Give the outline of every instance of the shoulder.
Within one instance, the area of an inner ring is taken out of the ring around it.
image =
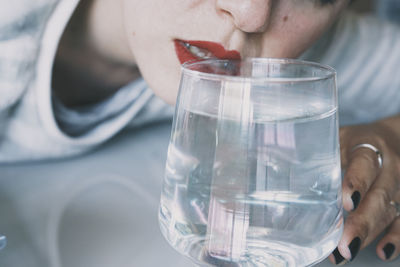
[[[71,0],[38,0],[34,1],[28,0],[15,0],[9,2],[0,9],[0,68],[1,72],[0,79],[0,90],[2,96],[0,100],[0,111],[13,104],[28,86],[33,79],[34,71],[36,68],[36,62],[40,52],[40,47],[42,43],[43,34],[47,26],[49,21],[57,6]]]
[[[70,5],[80,0],[13,0],[2,6],[0,10],[0,119],[0,132],[2,144],[2,148],[7,145],[7,140],[14,138],[23,132],[18,130],[21,127],[30,129],[36,127],[37,131],[42,127],[39,121],[38,114],[40,113],[37,109],[39,106],[36,91],[46,92],[50,93],[50,87],[45,84],[38,86],[37,81],[39,76],[43,76],[43,72],[50,71],[51,63],[47,64],[43,64],[46,60],[46,53],[51,57],[52,50],[48,48],[57,44],[57,37],[51,37],[53,34],[50,30],[58,30],[62,31],[63,25],[62,20],[58,20],[57,25],[54,25],[54,16],[57,12],[66,14]],[[39,73],[40,65],[44,66]],[[45,40],[46,36],[50,36],[51,38]],[[64,20],[69,20],[68,15]],[[3,151],[1,151],[0,156],[3,156]],[[16,143],[15,140],[9,143]]]
[[[40,30],[41,26],[45,23],[55,6],[64,0],[39,0],[35,1],[25,0],[16,0],[14,1],[10,1],[5,5],[1,7],[0,14],[0,40],[4,40],[5,36],[9,38],[29,32]]]
[[[361,122],[376,120],[384,117],[391,116],[400,112],[398,101],[400,101],[400,79],[396,72],[400,66],[400,49],[394,49],[400,46],[400,27],[399,25],[380,18],[374,15],[366,15],[350,13],[345,13],[341,19],[337,24],[331,34],[329,44],[321,55],[320,61],[337,69],[338,76],[339,100],[343,110],[346,110],[347,114],[352,114],[350,117],[356,121]]]
[[[392,47],[400,45],[400,25],[381,19],[374,15],[359,14],[351,12],[345,12],[341,17],[321,39],[310,49],[302,56],[307,59],[317,61],[336,67],[340,70],[350,66],[354,67],[355,63],[370,64],[374,62],[370,60],[366,62],[362,60],[371,59],[377,57],[381,58],[391,55],[393,51]]]

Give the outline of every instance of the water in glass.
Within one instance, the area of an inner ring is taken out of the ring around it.
[[[183,105],[177,111],[169,147],[159,215],[161,229],[168,242],[181,253],[189,257],[198,265],[209,266],[309,266],[322,260],[336,247],[342,231],[341,176],[337,128],[337,109],[318,96],[307,96],[307,105],[298,105],[300,93],[288,91],[287,95],[278,94],[253,96],[245,89],[241,93],[249,94],[233,105],[231,97],[229,105],[222,103],[232,96],[231,92],[221,92],[217,111],[204,109],[202,105]],[[263,108],[256,104],[262,98]],[[252,101],[255,96],[258,101]]]

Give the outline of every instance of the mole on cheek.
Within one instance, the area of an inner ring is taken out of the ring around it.
[[[287,15],[283,17],[283,21],[286,22],[288,20],[288,16]]]

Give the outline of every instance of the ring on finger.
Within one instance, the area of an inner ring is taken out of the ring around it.
[[[371,150],[376,154],[378,163],[378,167],[381,168],[383,167],[383,155],[381,151],[379,149],[372,145],[367,143],[363,143],[361,144],[355,145],[351,150],[351,152],[353,152],[358,149],[361,148],[367,148]]]
[[[390,200],[390,206],[391,204],[394,208],[395,206],[396,212],[396,217],[400,216],[400,204],[392,200],[391,202]]]

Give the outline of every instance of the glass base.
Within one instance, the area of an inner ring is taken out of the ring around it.
[[[311,239],[306,237],[293,239],[290,232],[272,235],[270,232],[266,232],[264,228],[254,227],[248,229],[246,236],[238,238],[235,242],[224,242],[224,239],[212,238],[207,233],[207,225],[197,224],[183,224],[172,219],[162,208],[159,214],[161,232],[172,247],[199,266],[246,267],[260,266],[261,267],[304,267],[314,265],[326,258],[334,249],[337,245],[342,234],[343,228],[343,222],[341,214],[339,214],[334,227],[322,235],[317,235]],[[297,242],[290,242],[290,240],[297,240]]]
[[[241,267],[301,267],[312,266],[320,262],[328,256],[336,246],[338,240],[333,240],[318,249],[310,249],[307,251],[303,250],[305,249],[295,250],[283,244],[259,241],[248,241],[247,246],[240,258],[233,260],[227,257],[216,255],[209,252],[207,240],[192,236],[191,238],[181,239],[173,244],[169,242],[172,247],[180,253],[187,257],[198,266]],[[341,232],[341,228],[337,233],[339,239]]]
[[[270,251],[267,249],[253,249],[251,248],[246,251],[246,255],[242,256],[239,260],[233,261],[229,259],[222,257],[218,257],[210,255],[207,251],[203,252],[201,263],[194,261],[194,263],[200,266],[210,266],[233,267],[240,267],[244,266],[249,267],[257,266],[270,267],[292,267],[296,266],[295,258],[287,254],[281,255],[276,251]]]

